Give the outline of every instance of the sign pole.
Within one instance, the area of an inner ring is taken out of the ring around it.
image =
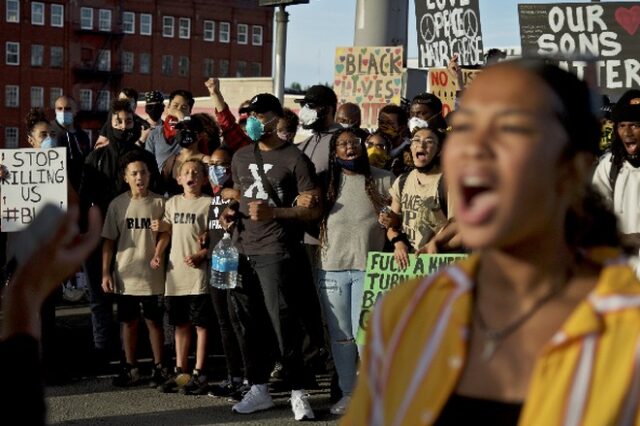
[[[285,75],[286,52],[287,26],[289,19],[289,14],[285,10],[285,5],[281,4],[278,11],[276,14],[276,42],[275,65],[274,94],[280,101],[283,105],[284,101]]]

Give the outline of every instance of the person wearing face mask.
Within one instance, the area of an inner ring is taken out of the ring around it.
[[[361,124],[361,112],[360,107],[356,104],[348,102],[341,105],[338,108],[335,121],[343,127],[346,128],[360,128]]]
[[[94,205],[99,208],[104,219],[109,204],[114,198],[127,190],[127,186],[122,178],[120,160],[125,154],[133,150],[140,150],[143,154],[144,160],[150,173],[150,188],[153,192],[160,193],[160,177],[154,156],[136,144],[140,136],[140,127],[135,125],[130,102],[126,100],[114,100],[109,113],[110,125],[106,131],[106,136],[111,142],[106,146],[93,150],[86,159],[80,188],[81,218],[85,218],[90,206]],[[101,244],[85,262],[85,273],[87,278],[92,318],[95,353],[94,359],[99,372],[107,366],[110,348],[112,323],[112,300],[104,294],[101,288],[102,250]]]
[[[279,138],[276,129],[283,112],[280,102],[272,95],[266,93],[253,96],[250,105],[252,115],[247,120],[246,131],[254,143],[237,151],[232,159],[232,175],[241,195],[238,209],[226,208],[220,219],[227,230],[234,223],[234,243],[240,253],[239,271],[243,284],[232,292],[237,313],[242,325],[244,342],[240,342],[246,369],[247,379],[252,386],[240,402],[233,406],[233,411],[246,414],[271,408],[274,404],[268,390],[268,384],[273,363],[269,354],[274,342],[271,337],[275,334],[279,354],[291,388],[291,404],[296,420],[313,419],[314,415],[304,391],[304,365],[301,352],[302,338],[300,312],[308,308],[295,289],[301,285],[299,261],[301,251],[299,226],[303,223],[319,219],[321,212],[320,205],[311,208],[292,206],[299,195],[321,197],[312,163],[294,145]]]
[[[195,102],[191,92],[184,90],[174,90],[169,97],[169,103],[166,109],[166,114],[162,126],[158,126],[151,130],[144,144],[144,148],[155,156],[158,169],[162,170],[167,159],[174,154],[178,154],[182,147],[174,140],[177,134],[176,124],[184,118],[191,115],[191,110]]]
[[[234,152],[244,146],[252,144],[252,141],[247,134],[244,129],[236,120],[225,101],[220,88],[220,82],[218,78],[208,78],[204,84],[210,95],[214,108],[214,114],[222,136],[225,146]],[[248,113],[248,106],[243,103],[240,109],[241,116]],[[246,120],[244,124],[246,127]]]
[[[618,101],[614,106],[612,111],[613,129],[611,151],[601,158],[594,174],[593,181],[594,186],[604,197],[607,203],[617,215],[620,222],[621,231],[625,237],[623,241],[636,249],[640,248],[640,216],[639,212],[640,168],[640,90],[628,90]]]
[[[75,191],[79,190],[84,162],[87,156],[91,151],[91,142],[88,135],[75,121],[75,116],[77,112],[77,105],[75,101],[72,97],[64,95],[57,98],[54,104],[55,114],[55,119],[51,124],[52,129],[56,135],[54,142],[53,147],[67,147],[67,153],[68,177],[71,185]]]
[[[150,131],[150,124],[144,119],[138,115],[136,113],[138,97],[138,92],[132,88],[124,88],[117,94],[116,99],[129,101],[131,109],[134,113],[134,125],[141,128],[141,132],[139,140],[135,142],[142,146]],[[103,125],[99,133],[99,136],[93,149],[102,147],[108,144],[109,140],[106,134],[110,126],[109,119]]]
[[[145,93],[145,113],[148,115],[146,120],[152,129],[162,125],[162,116],[164,112],[165,108],[164,103],[164,97],[161,91],[153,90]]]

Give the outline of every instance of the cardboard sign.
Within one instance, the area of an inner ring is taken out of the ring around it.
[[[447,68],[430,68],[428,78],[428,91],[439,97],[443,105],[443,116],[445,116],[450,112],[455,109],[456,93],[460,89],[455,77],[449,72]],[[462,68],[462,80],[463,88],[467,86],[475,77],[481,71],[477,69],[470,69]]]
[[[589,67],[587,61],[590,57],[596,60],[594,78],[598,86],[608,93],[619,95],[628,89],[640,87],[640,2],[608,2],[602,3],[519,4],[519,13],[521,40],[523,55],[536,56],[549,56],[566,60],[560,62],[560,66],[575,73],[581,78],[588,78]]]
[[[449,60],[456,52],[459,56],[459,63],[463,65],[474,65],[481,64],[483,60],[483,44],[478,0],[416,0],[415,4],[419,57],[419,66],[423,68],[440,67],[446,66]]]
[[[427,276],[437,272],[440,268],[458,260],[465,258],[467,254],[414,255],[410,253],[408,267],[403,271],[396,264],[393,253],[371,252],[368,255],[363,297],[359,321],[359,330],[356,342],[360,345],[364,344],[365,339],[366,327],[370,313],[378,299],[386,292],[406,281],[419,277]]]
[[[389,103],[400,104],[403,69],[403,47],[340,47],[336,49],[334,84],[333,88],[336,93],[339,104],[351,102],[360,106],[362,114],[362,127],[377,127],[377,119],[379,110]]]
[[[6,149],[0,150],[0,162],[6,169],[8,174],[4,179],[0,179],[0,229],[4,232],[15,232],[26,228],[34,219],[44,205],[51,202],[65,211],[67,207],[67,161],[66,148],[54,148],[52,149]]]

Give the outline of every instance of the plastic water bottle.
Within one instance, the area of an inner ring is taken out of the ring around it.
[[[230,233],[224,233],[223,237],[215,247],[212,253],[211,262],[211,272],[210,285],[219,289],[233,289],[240,283],[240,277],[238,273],[239,257],[239,253],[232,243]]]

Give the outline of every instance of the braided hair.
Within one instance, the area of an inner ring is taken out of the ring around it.
[[[336,131],[333,135],[330,141],[329,154],[329,164],[326,179],[327,177],[325,196],[325,207],[320,226],[320,237],[321,247],[326,248],[327,230],[327,224],[330,213],[339,195],[341,187],[342,169],[338,164],[336,160],[336,147],[338,139],[343,133],[351,133],[360,139],[361,147],[361,154],[365,160],[362,172],[365,178],[365,190],[376,212],[379,213],[381,209],[389,204],[389,198],[378,191],[376,183],[371,173],[371,169],[366,152],[365,140],[367,139],[369,133],[359,128],[343,128]]]

